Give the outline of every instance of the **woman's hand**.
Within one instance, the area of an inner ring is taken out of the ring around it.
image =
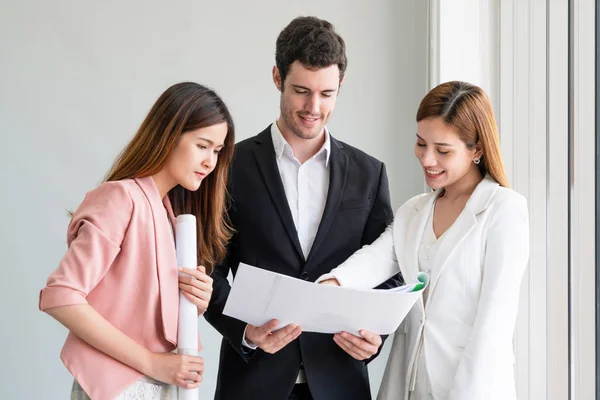
[[[142,372],[158,381],[188,389],[198,388],[203,379],[204,365],[204,361],[202,357],[169,353],[151,353],[149,366],[147,371]]]
[[[319,284],[335,286],[341,286],[337,280],[336,278],[331,278],[323,281],[319,282]]]
[[[206,269],[202,266],[198,266],[197,269],[183,268],[179,267],[179,271],[187,275],[179,275],[179,287],[185,297],[198,307],[198,316],[202,315],[207,309],[212,295],[213,287],[213,279],[205,273]]]

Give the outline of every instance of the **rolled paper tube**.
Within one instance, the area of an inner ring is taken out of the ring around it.
[[[187,213],[177,216],[175,230],[176,254],[178,266],[193,269],[197,268],[197,245],[196,222],[196,217]],[[198,311],[196,306],[185,297],[180,290],[179,305],[178,340],[177,354],[198,356]],[[185,389],[178,386],[178,400],[198,400],[199,396],[199,389]]]

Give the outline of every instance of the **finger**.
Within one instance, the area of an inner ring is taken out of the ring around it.
[[[278,349],[279,350],[284,347],[297,338],[298,338],[302,331],[301,327],[300,326],[296,326],[291,332],[282,338],[281,339],[277,345]]]
[[[371,355],[376,353],[377,348],[366,340],[360,337],[350,334],[346,332],[342,332],[340,335],[341,337],[350,342],[350,344],[356,348],[358,352],[369,354]]]
[[[175,382],[177,386],[188,389],[193,389],[199,387],[200,383],[202,382],[203,378],[201,375],[196,374],[195,373],[196,377],[193,381],[187,381],[182,377],[178,377]]]
[[[198,270],[204,274],[206,274],[206,268],[203,266],[201,265],[197,267],[197,271]]]
[[[180,278],[179,281],[179,285],[183,284],[194,287],[200,291],[205,293],[209,296],[211,296],[213,291],[213,287],[209,284],[196,279],[190,278]]]
[[[204,361],[203,357],[197,356],[186,355],[184,360],[183,360],[186,365],[191,364],[193,364],[204,365]]]
[[[186,292],[182,292],[183,295],[198,308],[204,310],[208,309],[209,301],[200,299]]]
[[[192,363],[182,367],[184,368],[183,373],[189,373],[198,374],[202,375],[204,371],[204,364],[202,363]]]
[[[179,286],[183,291],[188,293],[196,297],[206,301],[210,300],[212,293],[208,293],[194,286],[182,283],[180,283]]]
[[[275,319],[271,320],[259,327],[257,327],[257,333],[261,336],[265,336],[269,334],[276,328],[279,323],[279,321]]]
[[[376,353],[376,349],[362,338],[357,338],[356,336],[343,332],[342,334],[338,334],[338,338],[350,349],[361,357],[361,359],[365,359],[371,356]]]
[[[331,278],[320,282],[318,283],[320,284],[334,286],[340,286],[339,282],[335,278]]]
[[[367,330],[363,330],[359,331],[360,335],[368,342],[378,348],[382,344],[382,340],[380,335],[371,332]]]
[[[196,279],[212,286],[212,278],[201,271],[194,269],[184,268],[182,267],[178,270],[186,275],[179,275],[180,282],[183,278],[189,281]]]
[[[356,351],[354,347],[350,345],[348,341],[343,339],[342,337],[338,335],[334,335],[334,340],[339,347],[341,348],[348,354],[354,358],[358,360],[363,360],[367,357],[364,357]]]
[[[183,382],[193,383],[198,382],[202,377],[203,376],[195,372],[182,372],[178,374],[180,380],[185,381]]]
[[[280,329],[275,332],[272,332],[268,339],[270,342],[274,344],[280,341],[294,331],[298,326],[294,324],[290,324]]]
[[[187,275],[188,276],[182,276],[191,279],[197,279],[202,281],[208,283],[210,282],[212,286],[212,279],[211,277],[207,275],[202,271],[196,268],[196,269],[181,267],[179,267],[179,271]]]

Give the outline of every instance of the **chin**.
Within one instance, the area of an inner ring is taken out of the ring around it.
[[[426,178],[426,182],[427,186],[433,190],[437,190],[442,188],[445,186],[443,182],[433,181],[433,182],[430,180]]]
[[[199,182],[192,182],[184,184],[181,185],[187,190],[193,192],[197,191],[200,187],[201,185],[201,181]]]

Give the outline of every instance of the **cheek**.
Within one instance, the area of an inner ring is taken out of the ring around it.
[[[332,97],[324,100],[321,106],[321,113],[325,115],[331,114],[331,113],[335,107],[336,101],[336,97]]]
[[[297,109],[301,108],[301,102],[296,96],[288,95],[284,95],[283,100],[284,109],[286,109],[289,113],[293,113]]]

